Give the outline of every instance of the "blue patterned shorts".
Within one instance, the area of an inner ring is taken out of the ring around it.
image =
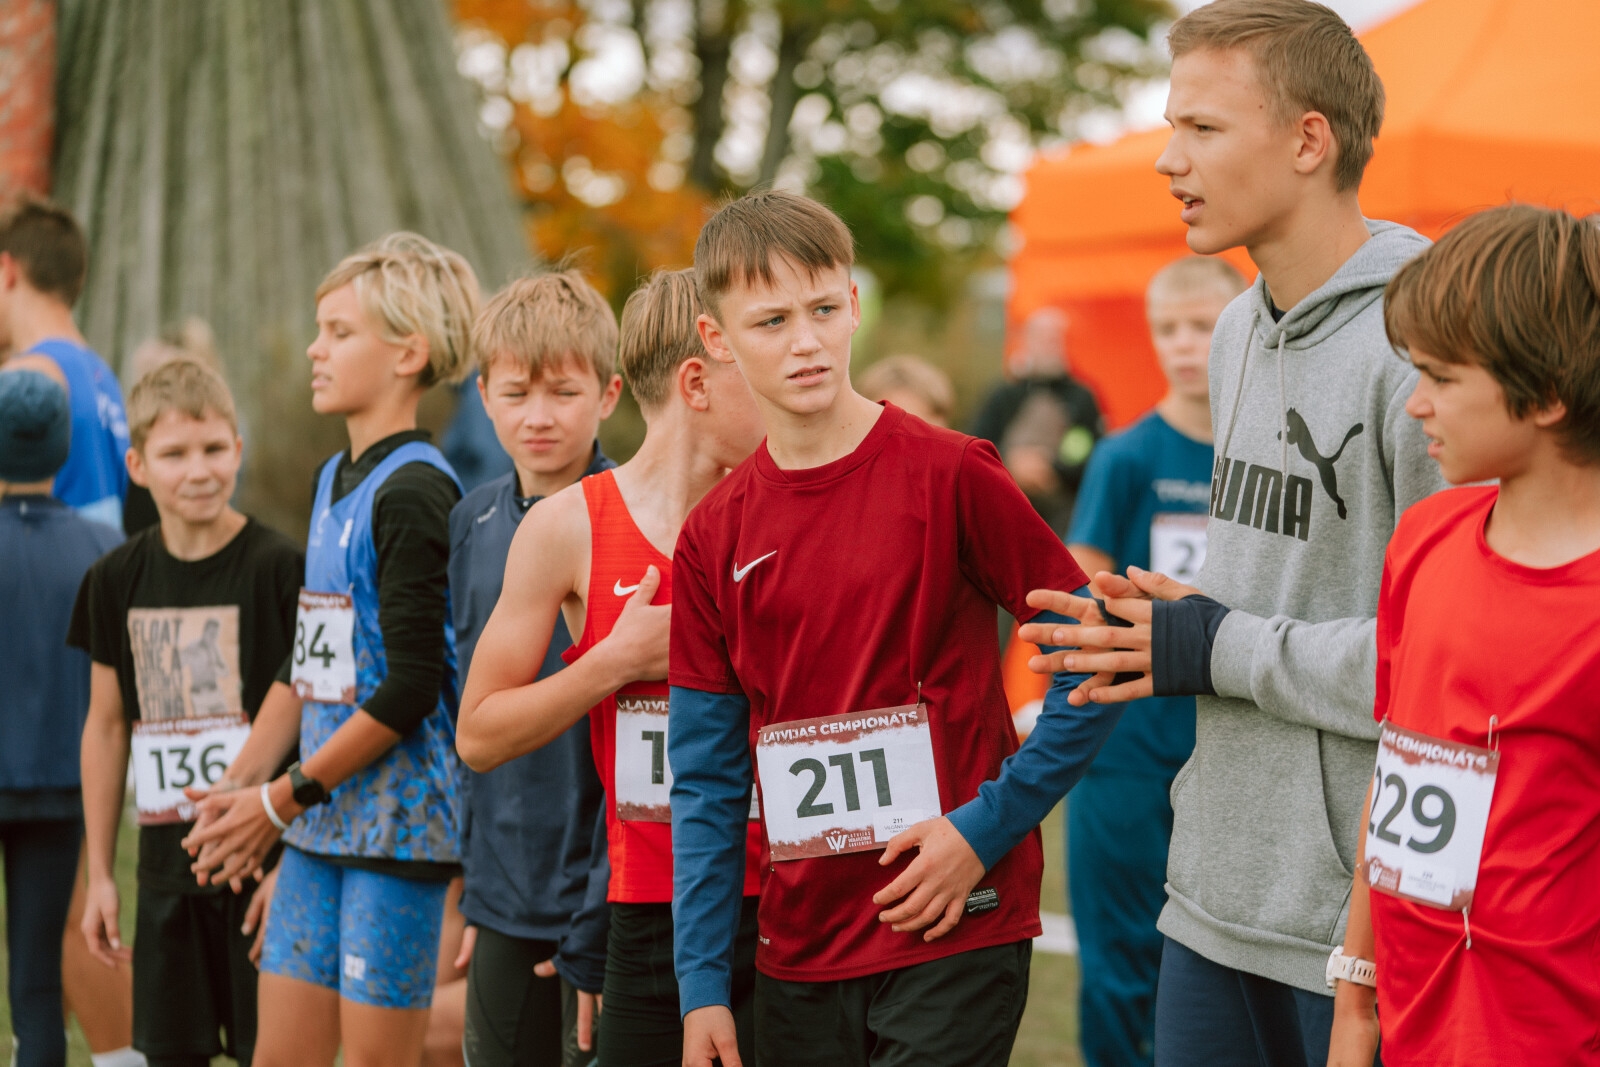
[[[326,859],[288,846],[283,853],[263,946],[260,971],[333,989],[350,1002],[389,1008],[425,1009],[431,1006],[447,883],[416,880],[333,864]]]

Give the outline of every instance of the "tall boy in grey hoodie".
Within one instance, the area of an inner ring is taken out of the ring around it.
[[[1306,0],[1218,0],[1176,22],[1169,38],[1174,61],[1167,115],[1174,134],[1157,165],[1181,201],[1191,249],[1206,255],[1243,245],[1261,272],[1254,286],[1228,306],[1214,331],[1210,367],[1216,450],[1206,561],[1195,589],[1143,571],[1096,578],[1093,590],[1131,627],[1032,625],[1021,636],[1045,646],[1082,645],[1034,659],[1035,670],[1102,673],[1083,684],[1073,703],[1192,693],[1197,699],[1197,749],[1176,780],[1167,905],[1158,924],[1167,937],[1157,998],[1156,1065],[1318,1065],[1325,1063],[1333,1004],[1323,973],[1344,926],[1363,792],[1374,761],[1375,612],[1385,545],[1403,509],[1442,486],[1417,425],[1402,410],[1415,376],[1385,340],[1381,304],[1384,283],[1427,242],[1405,227],[1363,219],[1356,192],[1383,114],[1383,89],[1364,50],[1336,13]],[[1056,797],[1061,761],[1026,744],[974,801],[991,821],[1020,836]],[[1038,590],[1029,603],[1093,624],[1102,621],[1094,600]]]

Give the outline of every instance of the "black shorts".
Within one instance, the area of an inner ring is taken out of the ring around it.
[[[794,982],[758,975],[756,989],[756,1023],[760,1067],[1006,1067],[1027,999],[1032,942],[1026,941],[963,952],[940,959],[868,976],[832,982]]]
[[[182,894],[140,885],[133,956],[134,1047],[152,1058],[230,1055],[245,1067],[251,1062],[256,1038],[257,1008],[257,970],[247,957],[254,938],[240,932],[254,887],[251,881],[244,893]]]
[[[683,1062],[683,1033],[678,987],[673,964],[673,924],[670,904],[613,904],[611,910],[599,1045],[601,1067],[676,1067]],[[732,986],[732,1000],[741,1056],[746,1064],[754,1067],[754,1006],[757,897],[744,898],[736,940]]]
[[[588,1067],[594,1052],[582,1053],[577,1046],[577,990],[558,976],[546,978],[534,975],[533,966],[554,956],[558,947],[555,941],[517,938],[479,925],[469,966],[463,1051],[467,1067]]]

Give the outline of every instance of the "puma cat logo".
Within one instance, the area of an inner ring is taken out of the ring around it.
[[[1308,426],[1303,417],[1293,407],[1286,411],[1287,443],[1295,446],[1303,458],[1317,468],[1322,487],[1336,506],[1340,519],[1347,519],[1347,506],[1338,493],[1337,473],[1335,466],[1349,442],[1363,432],[1364,424],[1358,423],[1349,429],[1337,450],[1329,457],[1323,457],[1318,451]]]

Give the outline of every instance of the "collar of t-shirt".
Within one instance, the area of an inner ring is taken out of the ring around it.
[[[768,451],[767,443],[764,439],[755,452],[755,471],[767,480],[781,484],[816,484],[846,475],[880,451],[891,435],[905,419],[907,413],[885,400],[882,404],[883,410],[868,433],[852,452],[830,462],[813,468],[785,469],[778,467]]]
[[[387,436],[369,447],[357,461],[351,462],[349,449],[340,456],[339,465],[336,471],[331,501],[336,502],[359,486],[365,478],[386,458],[399,447],[416,441],[431,442],[431,434],[425,430],[418,429],[400,432]]]
[[[591,462],[580,477],[588,477],[616,466],[605,454],[597,438],[593,445]],[[519,516],[525,516],[527,510],[544,498],[540,496],[522,497],[513,493],[513,501],[518,511]],[[513,486],[519,485],[513,472]]]

